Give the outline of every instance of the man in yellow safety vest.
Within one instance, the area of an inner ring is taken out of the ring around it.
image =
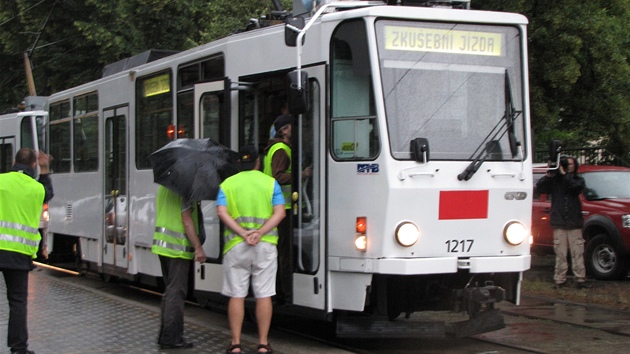
[[[28,272],[35,268],[32,260],[36,257],[41,237],[38,230],[42,208],[44,201],[52,198],[52,186],[48,174],[48,167],[49,157],[44,153],[37,154],[33,149],[24,148],[17,151],[14,164],[10,172],[0,174],[0,270],[3,274],[5,280],[9,305],[9,314],[7,343],[13,353],[30,354],[35,352],[28,350],[27,306],[28,285]],[[40,175],[39,182],[34,179],[38,162],[40,166]]]
[[[284,199],[278,182],[259,171],[260,158],[257,150],[253,145],[242,147],[240,154],[241,172],[228,178],[221,184],[217,198],[217,214],[226,227],[224,235],[225,243],[223,251],[224,279],[222,294],[229,297],[228,316],[232,337],[231,343],[227,348],[227,353],[241,353],[240,341],[244,314],[244,302],[251,284],[256,301],[256,315],[259,337],[258,353],[273,352],[268,340],[268,334],[272,316],[272,307],[271,296],[275,295],[276,285],[278,231],[276,227],[285,216]]]
[[[275,119],[274,124],[275,135],[269,142],[265,150],[266,155],[264,159],[263,172],[268,175],[276,179],[281,186],[282,192],[285,199],[285,206],[287,215],[292,215],[290,214],[292,202],[291,196],[292,188],[292,154],[291,143],[293,120],[292,116],[288,114],[282,114]],[[292,258],[291,221],[291,217],[285,217],[278,226],[279,236],[280,236],[278,248],[278,285],[277,294],[278,303],[292,302],[292,277],[293,269]],[[302,174],[303,179],[312,175],[312,167],[305,168]]]
[[[183,337],[184,327],[184,307],[188,288],[189,270],[193,261],[205,262],[206,258],[199,236],[199,223],[204,221],[198,219],[198,202],[185,200],[179,195],[163,186],[159,186],[156,203],[156,225],[153,239],[152,252],[159,256],[165,288],[161,306],[161,325],[158,340],[161,349],[184,349],[193,347],[193,342],[186,342]]]

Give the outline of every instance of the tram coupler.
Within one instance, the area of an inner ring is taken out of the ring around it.
[[[501,311],[494,308],[494,304],[506,299],[506,290],[499,286],[495,286],[493,282],[487,281],[484,286],[480,287],[476,285],[462,289],[458,289],[453,291],[455,310],[456,312],[465,311],[469,314],[469,320],[453,323],[451,329],[452,333],[457,337],[464,337],[480,333],[501,329],[505,327],[505,323]]]
[[[480,287],[476,285],[468,288],[454,290],[454,309],[456,312],[465,311],[469,314],[470,318],[475,318],[481,311],[494,309],[494,304],[495,304],[506,299],[506,290],[499,286],[495,286],[493,282],[487,281],[484,286]]]

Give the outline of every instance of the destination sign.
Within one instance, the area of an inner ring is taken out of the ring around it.
[[[170,92],[170,77],[167,73],[163,75],[157,76],[153,78],[148,79],[144,81],[144,97],[148,97],[158,95],[164,93]]]
[[[498,33],[452,30],[398,26],[384,26],[385,34],[385,49],[390,50],[440,52],[456,54],[482,55],[491,56],[500,56],[502,45],[502,34]]]

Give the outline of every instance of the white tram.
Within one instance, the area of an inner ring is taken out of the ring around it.
[[[161,276],[158,258],[150,252],[154,227],[156,188],[148,156],[174,138],[210,138],[235,150],[250,142],[263,149],[269,138],[269,128],[286,101],[297,120],[293,145],[293,262],[293,300],[275,309],[336,322],[339,336],[377,336],[468,335],[500,328],[504,322],[493,304],[504,299],[518,304],[522,272],[530,268],[530,235],[532,183],[526,36],[526,18],[517,14],[476,11],[443,7],[387,5],[382,1],[323,1],[318,10],[308,12],[306,17],[289,16],[285,22],[237,34],[187,51],[150,61],[153,51],[107,67],[104,78],[49,96],[50,152],[53,156],[55,198],[50,202],[51,230],[56,240],[75,240],[84,266],[107,275],[136,280]],[[208,262],[194,266],[194,296],[203,303],[219,302],[222,283],[221,228],[213,201],[203,201]],[[398,315],[443,310],[466,311],[470,318],[455,323],[414,321]],[[303,180],[300,171],[312,165],[312,177]],[[470,7],[467,0],[454,2],[454,7]],[[150,60],[140,66],[133,63],[143,57]],[[406,5],[417,5],[426,1],[402,1]]]
[[[4,173],[10,171],[13,164],[16,153],[22,148],[29,148],[39,152],[40,147],[46,147],[46,129],[48,121],[48,112],[43,110],[46,103],[46,97],[30,96],[25,99],[24,105],[28,110],[0,115],[0,173]],[[39,230],[43,239],[39,247],[53,247],[47,238],[50,236],[47,231],[49,219],[48,206],[46,203],[42,209],[42,214],[40,220]],[[39,175],[39,166],[37,166],[36,174]]]

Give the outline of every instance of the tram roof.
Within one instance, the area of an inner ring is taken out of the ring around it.
[[[329,4],[330,12],[325,12],[314,23],[324,23],[355,18],[380,17],[407,19],[411,18],[421,20],[441,22],[475,23],[511,25],[525,25],[529,22],[526,17],[520,14],[489,11],[411,6],[389,6],[382,2],[366,1],[338,1]],[[143,70],[162,65],[165,60],[186,61],[186,57],[195,57],[199,51],[204,51],[209,48],[222,46],[237,41],[268,35],[274,32],[285,31],[283,23],[257,29],[236,33],[182,52],[170,51],[147,51],[134,56],[132,61],[128,58],[106,66],[103,70],[103,78],[61,91],[50,96],[58,96],[72,92],[87,90],[97,82],[102,82],[115,79],[120,76],[128,75],[129,70]]]

